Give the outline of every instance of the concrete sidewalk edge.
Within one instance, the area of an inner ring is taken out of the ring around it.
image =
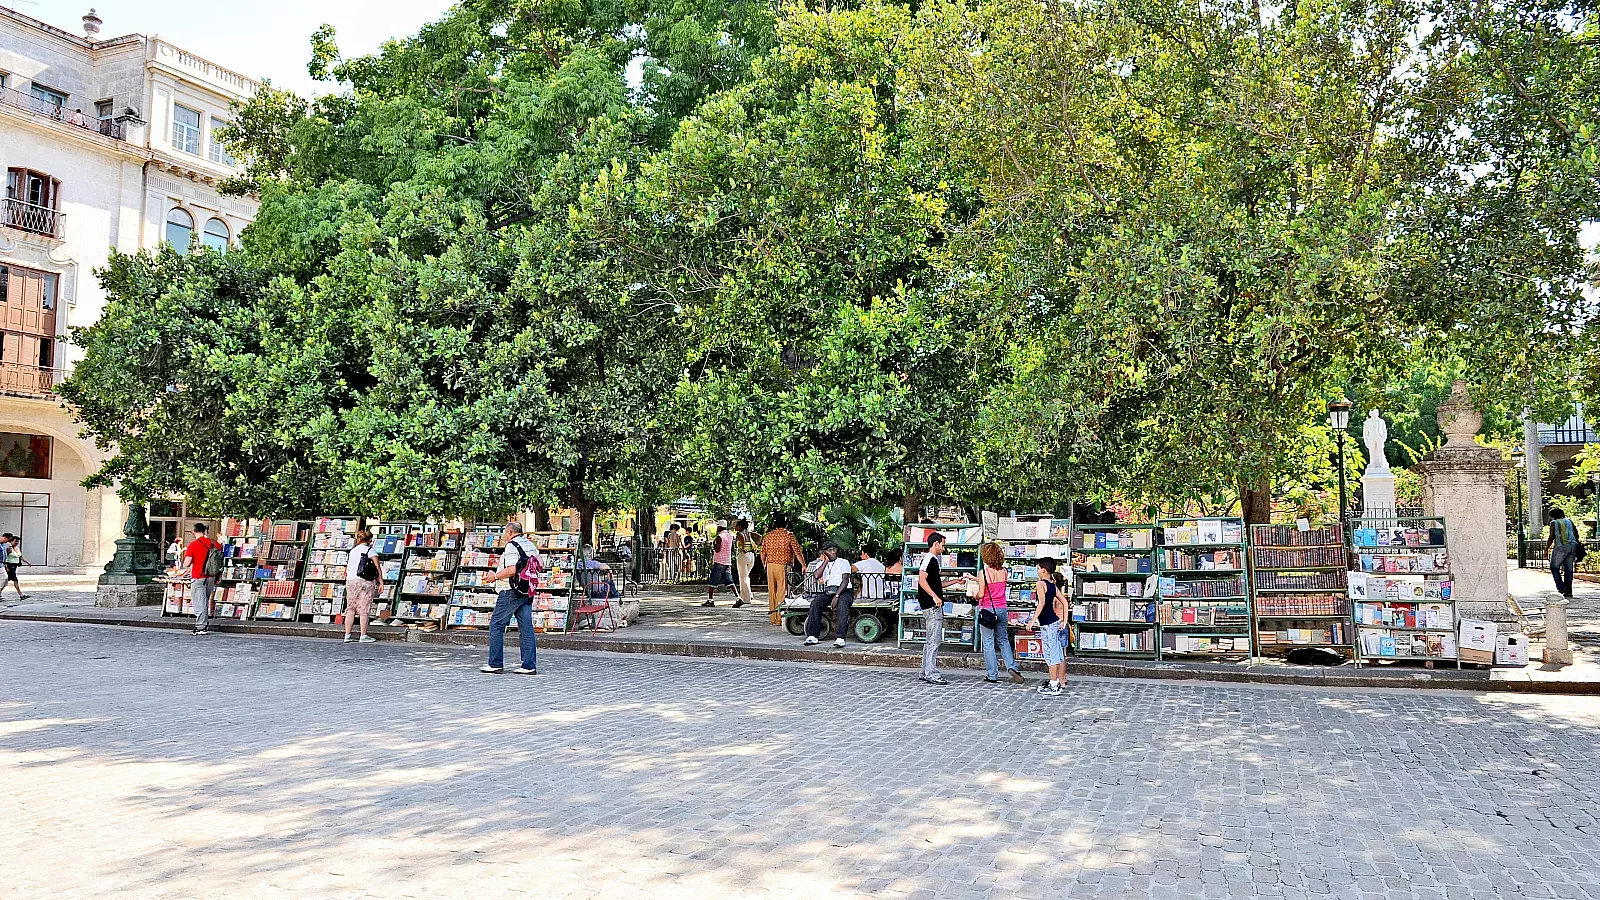
[[[1395,688],[1589,695],[1600,695],[1600,682],[1494,678],[1487,670],[1303,668],[1286,668],[1217,664],[1069,659],[1069,674],[1101,677],[1351,688]],[[873,653],[690,641],[664,641],[541,634],[540,648],[711,658],[841,664],[882,668],[919,668],[921,655],[895,652]],[[0,614],[0,621],[23,621],[68,624],[110,625],[186,631],[193,627],[188,619],[134,619],[87,615],[52,615],[10,612]],[[293,622],[269,625],[213,620],[210,629],[218,633],[264,636],[283,636],[339,639],[342,628]],[[481,647],[488,643],[484,632],[422,632],[398,628],[374,627],[371,633],[381,641],[406,640],[427,644]],[[940,656],[941,668],[973,670],[984,667],[981,655],[951,654]],[[1045,672],[1043,663],[1031,660],[1020,663],[1025,671]]]

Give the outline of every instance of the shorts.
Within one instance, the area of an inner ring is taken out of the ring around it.
[[[1061,622],[1056,622],[1041,626],[1041,648],[1047,665],[1058,665],[1064,662],[1065,645],[1068,633]]]
[[[4,565],[6,576],[6,581],[13,582],[17,582],[19,578],[17,574],[19,563],[5,562]]]
[[[709,586],[733,586],[735,581],[729,564],[721,563],[712,563],[708,581]]]

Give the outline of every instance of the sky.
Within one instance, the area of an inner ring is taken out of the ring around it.
[[[307,94],[327,92],[328,86],[311,80],[306,73],[310,36],[323,22],[334,25],[342,56],[358,56],[377,50],[385,39],[413,34],[422,25],[441,16],[451,6],[450,0],[212,0],[208,2],[181,0],[0,0],[0,4],[59,28],[81,35],[81,18],[92,5],[103,20],[101,39],[131,33],[158,35],[218,65],[255,79],[270,78],[274,85]]]

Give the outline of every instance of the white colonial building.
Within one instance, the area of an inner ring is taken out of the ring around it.
[[[79,36],[0,6],[0,166],[6,170],[6,193],[0,213],[0,295],[5,301],[0,327],[0,530],[23,536],[23,553],[32,563],[58,572],[94,571],[109,558],[127,512],[111,491],[82,489],[80,483],[104,457],[78,430],[51,390],[74,363],[74,351],[61,340],[70,327],[92,324],[101,315],[105,298],[94,274],[113,250],[130,253],[166,242],[187,252],[194,246],[229,247],[256,213],[254,199],[221,196],[218,183],[234,172],[234,162],[215,138],[233,104],[254,93],[258,83],[152,36],[133,34],[100,40],[100,21],[91,9]],[[152,536],[163,541],[186,525],[181,503],[155,504]]]

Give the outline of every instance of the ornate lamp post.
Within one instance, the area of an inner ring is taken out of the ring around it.
[[[1339,487],[1339,519],[1345,544],[1349,545],[1351,535],[1347,519],[1348,508],[1345,445],[1351,407],[1351,403],[1343,399],[1328,403],[1329,424],[1335,433],[1338,449]]]
[[[1526,455],[1524,450],[1519,447],[1512,450],[1511,455],[1517,474],[1517,560],[1518,568],[1526,568],[1527,558],[1527,549],[1523,492],[1523,471],[1526,465]]]

